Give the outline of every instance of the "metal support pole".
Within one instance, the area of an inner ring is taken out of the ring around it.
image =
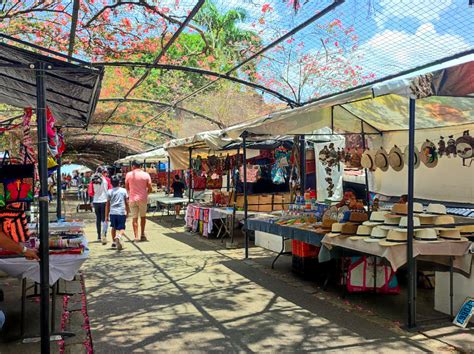
[[[241,136],[243,140],[243,162],[242,160],[243,166],[243,178],[244,200],[244,222],[245,244],[245,257],[247,260],[249,253],[249,237],[247,227],[248,209],[247,186],[247,160],[246,141],[248,134],[245,130]]]
[[[370,193],[368,177],[368,172],[369,172],[367,168],[364,169],[365,179],[365,200],[367,207],[369,213],[370,211]],[[365,122],[361,121],[361,130],[362,146],[365,151],[366,148],[366,143],[364,127],[364,123]]]
[[[233,244],[234,238],[234,234],[236,219],[236,211],[237,191],[237,186],[238,182],[237,173],[239,168],[240,162],[240,146],[237,150],[236,167],[233,171],[233,184],[234,188],[233,193],[233,208],[232,221],[231,240],[231,244]]]
[[[57,187],[57,207],[56,212],[58,222],[62,217],[62,196],[61,175],[62,161],[60,156],[57,160],[58,165],[57,168],[57,179],[56,183]]]
[[[39,249],[40,263],[40,322],[41,344],[41,353],[50,353],[50,330],[49,315],[50,311],[49,296],[50,289],[49,286],[49,254],[48,225],[49,221],[48,208],[48,176],[47,163],[48,143],[46,127],[46,112],[45,63],[40,62],[35,65],[36,69],[37,118],[38,152],[38,163],[40,184],[39,201],[39,225],[40,245]]]
[[[408,202],[407,245],[408,285],[408,313],[407,324],[408,328],[414,328],[416,325],[416,277],[416,260],[413,256],[413,238],[414,234],[413,215],[414,185],[414,156],[415,134],[415,111],[416,103],[415,99],[410,98],[409,105],[409,109],[408,154],[408,189],[407,204]]]
[[[189,204],[191,202],[191,198],[192,182],[192,149],[190,146],[189,151],[189,177],[188,182],[189,180],[188,193],[188,200]]]
[[[304,135],[300,135],[300,169],[301,179],[300,183],[301,195],[304,196],[306,184],[306,155],[305,151],[306,151],[305,147],[306,145],[305,141],[305,137]]]
[[[170,194],[171,178],[171,169],[170,162],[170,158],[168,155],[167,162],[167,193]]]

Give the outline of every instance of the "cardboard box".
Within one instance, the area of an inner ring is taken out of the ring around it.
[[[248,205],[248,211],[258,211],[259,207],[259,196],[257,195],[249,195],[248,197],[247,195]]]
[[[288,207],[283,204],[284,203],[284,199],[282,195],[274,195],[273,198],[273,210],[276,211],[282,210],[286,210]]]
[[[273,195],[260,195],[259,198],[259,202],[258,211],[261,212],[269,212],[273,211]]]

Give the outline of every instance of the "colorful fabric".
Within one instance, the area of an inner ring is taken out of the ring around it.
[[[2,210],[0,213],[0,230],[4,233],[14,241],[18,243],[19,242],[25,242],[30,236],[27,224],[26,214],[20,210],[16,211],[10,210]]]

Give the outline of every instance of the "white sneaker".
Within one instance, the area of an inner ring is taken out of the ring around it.
[[[106,245],[107,243],[107,239],[104,234],[101,238],[102,244],[102,245]]]
[[[121,236],[117,236],[115,239],[115,242],[117,246],[117,250],[120,251],[124,248],[123,245],[123,241]]]

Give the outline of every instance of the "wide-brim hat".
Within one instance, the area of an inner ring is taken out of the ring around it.
[[[361,158],[361,165],[362,167],[373,171],[374,170],[376,169],[375,161],[375,157],[371,150],[368,149],[364,151]]]
[[[375,156],[375,166],[383,171],[387,171],[389,167],[389,164],[388,155],[386,151],[382,146],[376,153]]]
[[[393,229],[388,231],[386,239],[379,242],[379,245],[384,246],[391,246],[402,245],[406,244],[407,240],[407,230],[405,229]]]
[[[403,155],[402,151],[395,145],[390,151],[388,157],[388,161],[391,168],[397,172],[402,170],[404,166],[404,162]]]
[[[359,212],[361,211],[351,211],[349,216],[349,220],[350,222],[361,223],[367,221],[368,221],[369,217],[367,213],[365,211]]]
[[[348,236],[352,236],[356,234],[358,226],[358,224],[350,222],[349,222],[342,224],[341,235],[346,237]]]
[[[464,238],[461,235],[460,229],[459,228],[455,228],[449,229],[445,228],[447,229],[437,229],[439,238],[449,241],[460,241]]]
[[[375,226],[378,224],[383,224],[384,220],[384,215],[387,213],[384,211],[372,211],[370,215],[370,217],[368,221],[364,221],[363,224],[364,225],[371,226]]]
[[[460,229],[461,235],[474,235],[474,225],[463,225],[465,226],[461,226]]]
[[[439,215],[434,218],[434,223],[435,227],[439,230],[440,229],[455,229],[455,227],[447,226],[445,225],[450,225],[455,224],[455,220],[453,216],[449,215]],[[437,228],[436,226],[440,225]]]
[[[414,167],[417,168],[418,168],[420,164],[420,160],[418,148],[415,145],[414,150]],[[408,158],[409,152],[408,154],[409,147],[407,146],[404,151],[404,161],[407,166],[408,166]]]
[[[419,218],[421,225],[434,225],[435,216],[428,215],[424,214],[418,214],[417,217]]]
[[[330,237],[334,237],[342,235],[341,234],[343,224],[339,223],[333,223],[331,227],[331,232],[327,233],[326,236]]]
[[[377,227],[372,228],[371,235],[368,237],[364,238],[364,241],[369,242],[378,242],[386,238],[388,231],[380,227],[376,226]]]
[[[423,229],[415,230],[414,240],[418,242],[431,243],[436,243],[443,242],[443,240],[439,240],[438,238],[437,231],[433,228],[425,228],[427,229]]]
[[[359,225],[357,229],[357,231],[355,235],[348,237],[352,240],[356,240],[365,238],[370,236],[372,231],[372,227],[364,225]]]
[[[391,213],[389,214],[405,215],[409,214],[408,213],[408,205],[405,203],[396,203],[392,206],[391,211]]]
[[[401,218],[399,223],[399,227],[402,228],[406,229],[408,226],[408,217],[405,216]],[[415,227],[419,227],[421,224],[420,219],[416,216],[414,216],[413,219],[413,226]]]
[[[447,214],[447,210],[445,205],[436,203],[430,203],[427,207],[425,212],[420,215],[425,216],[432,216],[445,215]]]
[[[428,140],[426,140],[422,145],[420,153],[420,160],[429,168],[433,168],[437,165],[438,161],[438,155],[435,144],[432,142]]]
[[[401,215],[391,214],[386,214],[385,217],[383,226],[398,226],[402,217]]]

